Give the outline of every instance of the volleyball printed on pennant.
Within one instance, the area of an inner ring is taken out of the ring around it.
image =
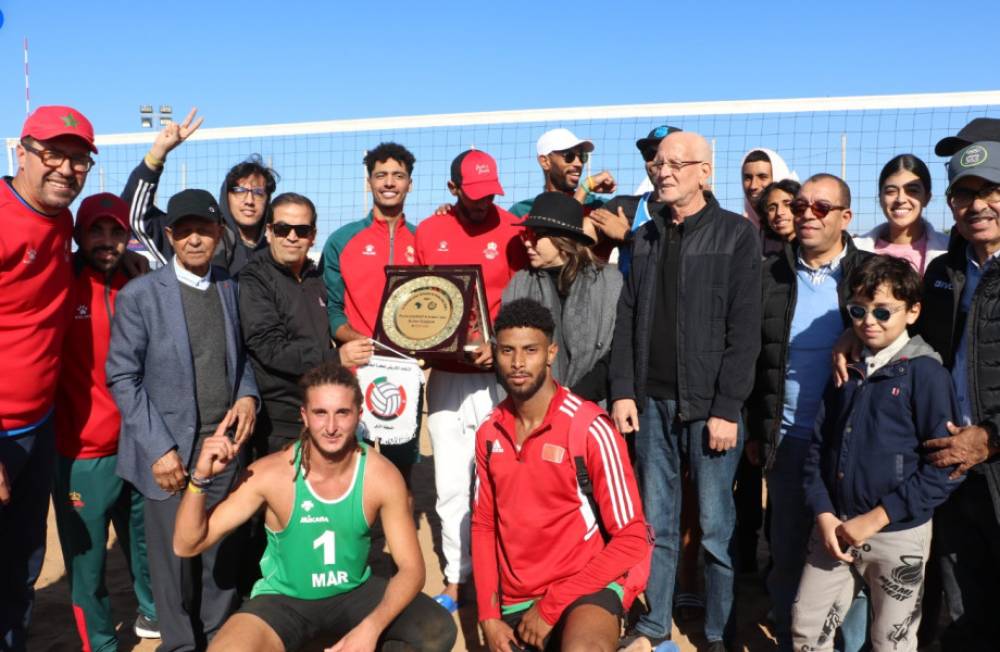
[[[405,409],[407,397],[404,388],[391,382],[385,376],[374,379],[365,390],[365,401],[368,411],[377,418],[384,420],[391,420],[400,416]]]

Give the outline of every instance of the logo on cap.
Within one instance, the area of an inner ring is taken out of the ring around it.
[[[985,147],[979,145],[975,145],[968,148],[963,152],[959,162],[960,166],[964,168],[975,167],[980,165],[986,161],[988,157],[988,153]]]
[[[215,207],[211,205],[210,204],[207,208],[208,212],[211,213],[215,213],[216,211]]]
[[[669,129],[667,126],[661,126],[656,128],[653,134],[653,138],[662,138],[668,135]]]
[[[70,113],[65,114],[67,115],[60,117],[63,122],[64,126],[74,128],[78,126],[78,122],[75,117]]]
[[[475,171],[477,175],[483,175],[490,174],[491,170],[489,165],[480,163],[475,165]]]

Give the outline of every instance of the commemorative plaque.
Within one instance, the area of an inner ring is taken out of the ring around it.
[[[440,265],[436,266],[386,266],[386,282],[375,327],[374,339],[397,349],[403,353],[424,358],[462,360],[466,358],[466,353],[475,349],[492,335],[480,265]]]

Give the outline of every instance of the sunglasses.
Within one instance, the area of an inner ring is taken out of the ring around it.
[[[589,159],[589,152],[580,152],[573,150],[567,150],[555,152],[561,156],[567,164],[573,164],[578,158],[582,164],[586,164]]]
[[[843,210],[848,207],[835,205],[823,200],[819,200],[811,203],[804,199],[794,199],[790,205],[790,210],[795,217],[800,217],[804,216],[807,209],[811,209],[814,216],[820,219],[824,219],[832,210]]]
[[[311,225],[293,225],[282,222],[276,222],[271,225],[272,231],[276,236],[283,238],[287,237],[293,230],[298,238],[307,238],[314,232],[315,227]]]
[[[846,306],[848,313],[853,320],[858,321],[863,321],[870,312],[878,322],[887,322],[891,317],[894,314],[905,308],[905,306],[901,305],[891,309],[886,307],[875,307],[870,310],[858,304],[851,303]]]
[[[557,233],[543,229],[534,229],[530,227],[525,227],[521,231],[520,236],[523,242],[537,243],[541,239],[555,237]]]

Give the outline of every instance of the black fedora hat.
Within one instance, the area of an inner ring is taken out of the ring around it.
[[[521,225],[534,229],[555,232],[578,240],[588,245],[595,245],[595,240],[583,230],[583,206],[573,198],[561,192],[551,191],[538,195],[534,200],[531,210]]]

